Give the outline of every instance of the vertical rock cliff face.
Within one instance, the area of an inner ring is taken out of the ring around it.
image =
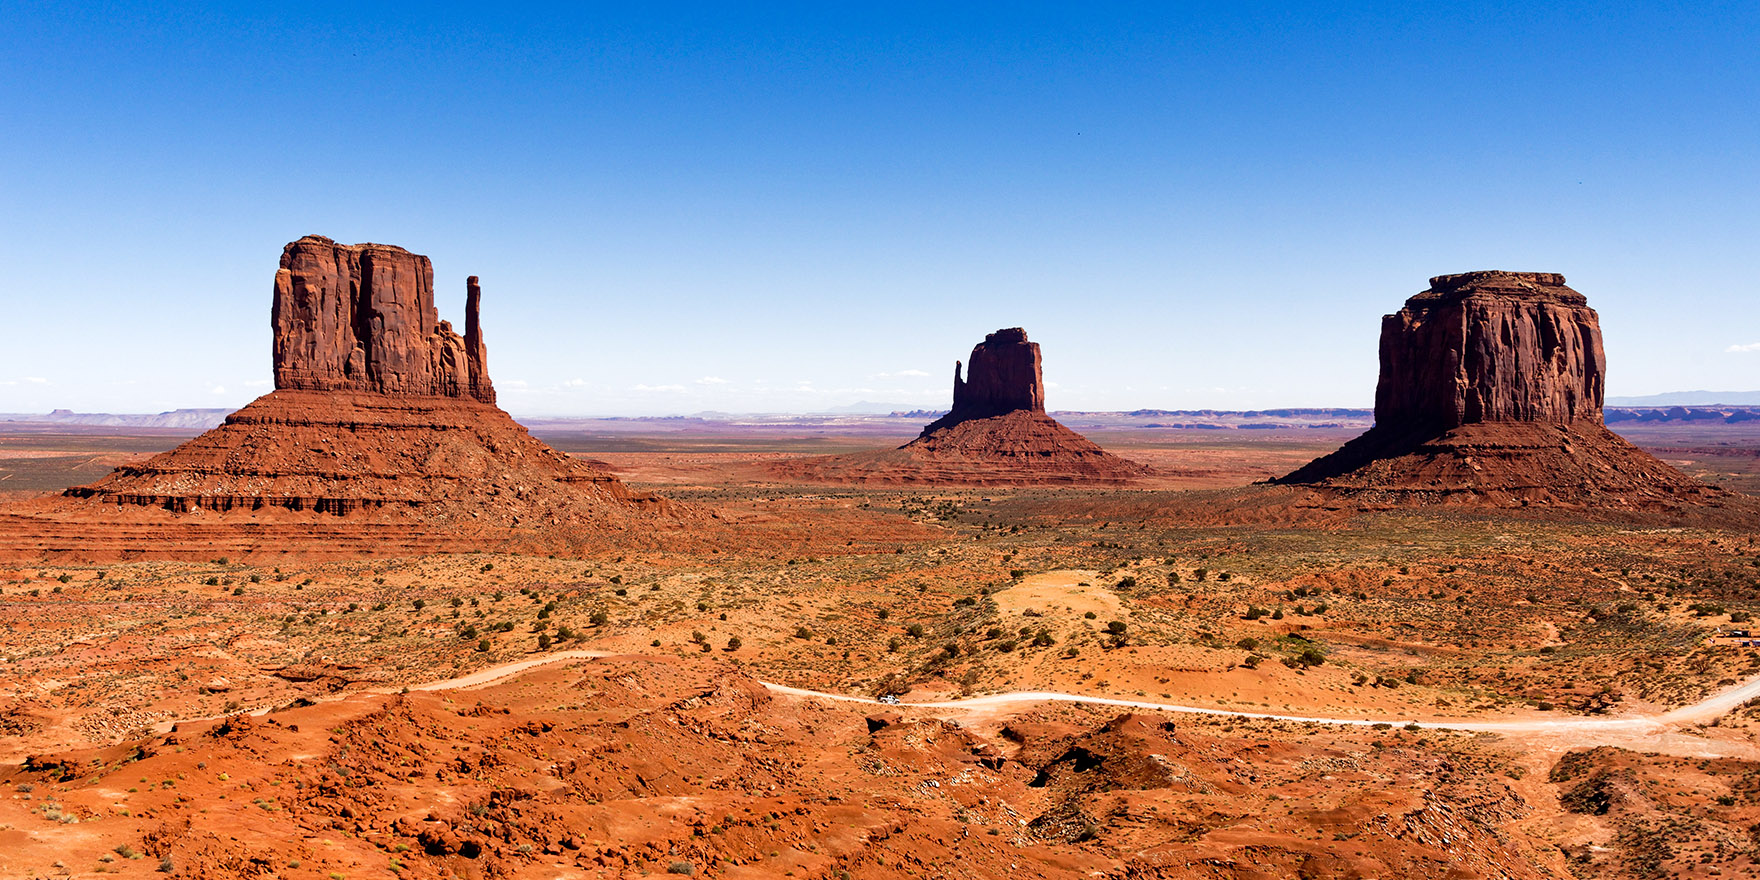
[[[377,244],[342,245],[321,236],[307,236],[286,246],[276,275],[272,315],[274,372],[277,390],[351,390],[395,394],[474,398],[490,404],[496,400],[487,371],[478,318],[480,290],[473,275],[467,286],[466,337],[460,337],[448,322],[439,320],[434,301],[432,267],[428,258],[394,246]]]
[[[1583,295],[1565,286],[1562,274],[1486,271],[1432,278],[1430,288],[1408,300],[1401,312],[1384,317],[1380,345],[1381,370],[1376,399],[1376,424],[1397,428],[1447,430],[1464,424],[1504,421],[1556,423],[1600,422],[1606,369],[1598,317]]]
[[[1040,346],[1029,341],[1023,328],[1009,328],[990,333],[971,353],[966,379],[960,377],[960,364],[956,361],[952,408],[948,417],[953,421],[996,416],[1016,411],[1045,412]]]
[[[1430,288],[1410,298],[1400,312],[1383,318],[1374,429],[1275,482],[1308,485],[1381,503],[1606,504],[1614,506],[1669,504],[1710,491],[1607,430],[1601,422],[1606,366],[1598,318],[1581,294],[1566,286],[1563,276],[1551,273],[1484,271],[1432,278]]]

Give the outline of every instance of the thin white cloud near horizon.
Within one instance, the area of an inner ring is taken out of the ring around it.
[[[1727,353],[1749,353],[1760,352],[1760,342],[1748,344],[1739,344],[1731,345],[1724,351]]]

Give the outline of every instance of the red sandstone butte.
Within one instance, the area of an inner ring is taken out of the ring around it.
[[[466,333],[461,338],[448,322],[439,319],[434,299],[433,269],[428,258],[395,246],[379,244],[343,245],[313,234],[285,246],[276,275],[272,313],[274,375],[277,389],[326,391],[349,390],[447,397],[470,397],[493,405],[496,396],[488,377],[479,321],[480,289],[475,275],[467,280]]]
[[[973,350],[963,379],[959,361],[954,368],[953,407],[948,414],[926,426],[919,437],[897,450],[798,459],[777,464],[771,470],[781,476],[822,482],[934,485],[1035,485],[1061,483],[1112,484],[1130,482],[1148,473],[1145,467],[1112,454],[1046,415],[1040,347],[1020,327],[991,332]]]
[[[1463,502],[1645,505],[1675,502],[1711,491],[1605,429],[1602,420],[1606,363],[1598,317],[1583,295],[1565,285],[1564,276],[1552,273],[1481,271],[1431,278],[1430,288],[1408,299],[1403,309],[1382,319],[1375,427],[1342,448],[1276,481],[1397,503]]]
[[[227,417],[221,426],[140,464],[121,467],[101,480],[37,502],[0,522],[0,550],[106,558],[143,554],[173,557],[185,551],[210,555],[217,546],[239,553],[296,551],[309,555],[416,552],[498,548],[534,551],[574,546],[651,525],[651,514],[673,511],[662,499],[632,494],[612,473],[544,445],[495,405],[479,317],[482,290],[475,276],[467,280],[466,331],[462,337],[437,316],[429,258],[383,244],[341,245],[318,235],[287,244],[275,277],[272,314],[275,390]]]

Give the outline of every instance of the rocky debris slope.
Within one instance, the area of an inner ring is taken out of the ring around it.
[[[68,489],[61,498],[31,502],[0,524],[0,552],[61,553],[59,536],[77,521],[95,548],[110,547],[114,555],[176,555],[184,539],[214,541],[195,533],[223,522],[250,532],[249,548],[325,550],[351,546],[313,523],[335,517],[397,525],[403,537],[391,546],[414,550],[569,546],[593,533],[626,531],[671,508],[659,499],[635,496],[609,471],[547,447],[495,406],[479,319],[481,291],[475,276],[468,280],[466,333],[461,337],[436,315],[429,259],[389,245],[341,245],[317,235],[288,244],[275,277],[273,354],[277,389],[227,417],[221,426],[139,465],[122,467],[92,485]]]
[[[1432,278],[1430,289],[1410,298],[1400,312],[1383,318],[1375,426],[1336,452],[1314,461],[1275,482],[1310,485],[1363,500],[1397,503],[1465,502],[1645,505],[1677,503],[1712,492],[1607,430],[1601,421],[1606,365],[1597,313],[1558,274],[1483,271]]]
[[[1026,485],[1068,483],[1101,484],[1130,482],[1148,473],[1148,468],[1110,453],[1046,415],[1040,348],[1019,328],[1007,328],[987,335],[972,351],[966,376],[961,378],[961,364],[956,362],[951,411],[925,427],[919,437],[897,450],[836,456],[809,457],[779,463],[770,469],[778,476],[820,482],[925,485]]]
[[[177,726],[172,732],[100,750],[56,750],[0,769],[0,785],[36,796],[0,801],[0,824],[19,829],[0,850],[4,876],[38,876],[56,862],[81,870],[126,847],[148,856],[138,873],[167,860],[175,876],[630,877],[634,876],[919,878],[1260,877],[1546,877],[1556,857],[1514,823],[1530,811],[1493,760],[1464,751],[1420,750],[1391,732],[1318,730],[1299,742],[1270,725],[1209,730],[1138,713],[1107,720],[1079,709],[1047,709],[1012,718],[1000,736],[952,721],[900,712],[863,718],[862,708],[777,697],[729,664],[626,656],[538,670],[478,690],[360,697]],[[77,820],[78,835],[41,830],[65,815]]]

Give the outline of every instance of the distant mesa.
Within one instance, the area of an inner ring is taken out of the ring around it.
[[[1148,474],[1148,468],[1110,453],[1046,415],[1040,348],[1021,328],[1007,328],[987,335],[973,350],[966,364],[955,363],[952,410],[925,427],[918,437],[897,450],[795,459],[773,465],[771,471],[780,476],[820,482],[940,485],[1034,485],[1064,483],[1116,484],[1130,482]]]
[[[1308,485],[1364,500],[1401,504],[1438,502],[1650,505],[1715,493],[1608,431],[1602,423],[1606,362],[1597,314],[1560,274],[1482,271],[1431,278],[1430,288],[1410,298],[1401,311],[1383,318],[1374,428],[1333,452],[1274,482]]]
[[[68,489],[61,498],[25,502],[36,509],[0,520],[0,550],[70,551],[97,558],[200,545],[205,555],[222,546],[242,554],[256,551],[340,555],[472,549],[553,550],[642,526],[672,508],[660,499],[633,494],[610,472],[545,446],[496,406],[480,322],[481,290],[476,276],[466,282],[465,334],[438,318],[430,260],[398,247],[379,244],[342,245],[319,235],[287,244],[275,275],[272,317],[275,390],[226,417],[218,427],[143,463],[119,468],[95,484]]]

